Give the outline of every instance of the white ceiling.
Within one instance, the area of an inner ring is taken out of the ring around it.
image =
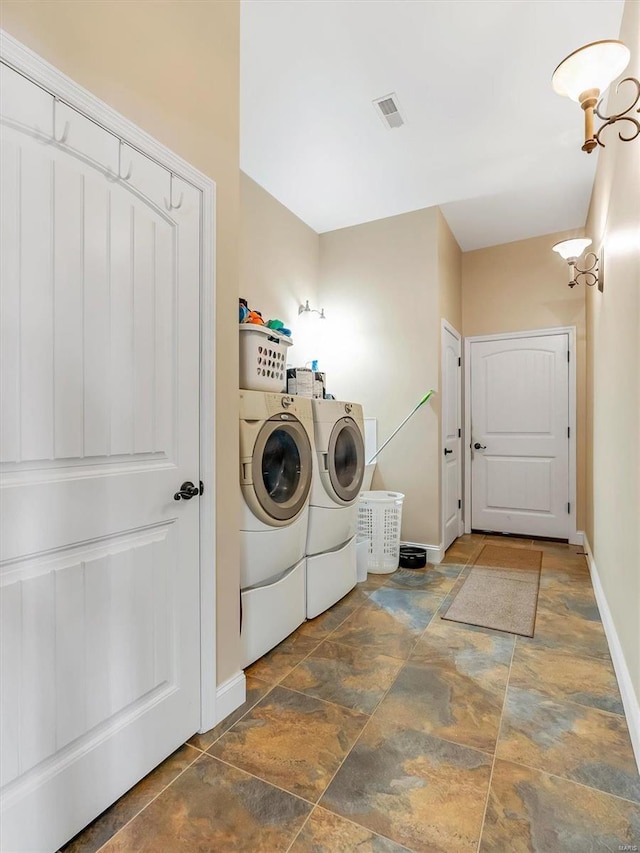
[[[597,156],[582,153],[582,112],[577,104],[552,92],[549,78],[558,62],[573,49],[593,40],[618,37],[624,0],[313,0],[243,0],[241,16],[241,168],[318,233],[439,204],[464,251],[580,226],[585,222]],[[370,101],[392,92],[397,94],[407,125],[391,131],[385,128]]]

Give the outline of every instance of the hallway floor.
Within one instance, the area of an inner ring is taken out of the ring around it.
[[[398,853],[402,851],[617,851],[621,845],[640,845],[640,782],[608,649],[582,549],[551,543],[472,535],[457,539],[441,565],[370,577],[324,615],[307,623],[247,671],[247,703],[211,732],[193,738],[65,847],[65,853],[103,851],[283,853]],[[541,585],[534,639],[442,621],[438,612],[456,590],[484,543],[543,550]]]

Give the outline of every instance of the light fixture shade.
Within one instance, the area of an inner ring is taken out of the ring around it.
[[[630,50],[619,40],[603,40],[586,45],[573,52],[560,63],[553,74],[552,83],[555,92],[561,95],[565,95],[578,102],[581,94],[588,90],[597,89],[602,94],[614,79],[620,75],[628,65],[630,58]]]
[[[563,259],[567,260],[580,257],[586,248],[591,245],[592,241],[589,239],[581,238],[560,241],[552,247],[552,250],[560,254]]]

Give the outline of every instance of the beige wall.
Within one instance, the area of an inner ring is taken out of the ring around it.
[[[446,320],[462,335],[462,252],[446,220],[438,208],[438,266],[440,309],[440,317]]]
[[[567,326],[576,326],[577,367],[577,527],[584,530],[586,497],[586,348],[585,287],[581,286],[572,289],[568,287],[569,273],[568,266],[551,248],[553,244],[566,237],[581,235],[582,231],[557,233],[495,246],[464,253],[462,263],[462,297],[463,333],[464,337]]]
[[[438,241],[438,210],[430,208],[320,235],[320,297],[327,314],[326,338],[321,357],[321,366],[326,369],[328,390],[340,399],[361,401],[367,416],[377,417],[380,444],[392,432],[430,387],[438,389],[440,331],[437,259]],[[402,533],[403,539],[434,544],[440,543],[438,411],[431,402],[421,408],[379,458],[373,487],[405,492]]]
[[[245,174],[240,174],[240,295],[248,300],[250,307],[261,311],[265,319],[278,317],[294,332],[294,344],[288,354],[289,362],[298,366],[315,357],[307,323],[299,321],[298,306],[308,300],[312,308],[318,308],[318,285],[320,240],[319,235]]]
[[[596,178],[586,230],[596,247],[603,245],[605,252],[605,289],[603,293],[590,291],[587,296],[587,327],[588,457],[586,530],[604,592],[615,626],[638,702],[640,698],[640,225],[640,140],[624,144],[617,139],[617,128],[609,128],[602,137],[607,146],[600,151]],[[640,79],[640,3],[627,1],[620,36],[631,50],[631,64],[624,73]],[[622,112],[629,103],[628,91],[625,86],[617,96],[612,86],[606,113]]]
[[[45,2],[3,0],[0,23],[4,29],[217,182],[217,252],[216,345],[218,369],[216,379],[217,425],[216,519],[217,553],[218,683],[237,672],[239,661],[239,583],[238,504],[229,497],[228,484],[237,482],[237,391],[238,383],[236,318],[238,290],[239,118],[239,3],[234,2],[192,2],[188,0],[128,0],[127,4],[101,0],[86,2],[51,0]]]

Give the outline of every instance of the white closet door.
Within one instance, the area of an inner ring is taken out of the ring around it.
[[[476,529],[531,536],[568,538],[569,443],[568,338],[566,334],[471,342],[472,507],[472,527]]]
[[[461,340],[447,327],[442,328],[442,446],[442,477],[443,547],[445,551],[462,532],[462,511],[461,507],[462,489],[462,478],[461,425],[462,421],[461,404]]]
[[[175,501],[173,496],[184,480],[199,482],[199,350],[200,192],[175,179],[172,199],[181,206],[169,211],[171,175],[74,111],[2,65],[0,388],[2,407],[0,454],[0,522],[2,850],[54,851],[196,731],[199,724],[199,499]]]

